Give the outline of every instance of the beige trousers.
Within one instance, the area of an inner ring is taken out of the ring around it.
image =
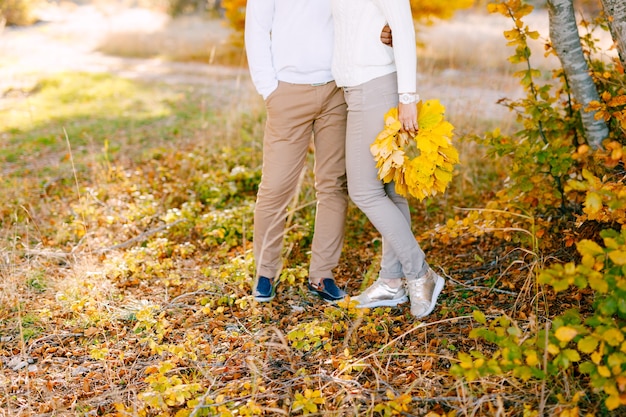
[[[254,216],[254,248],[257,276],[274,277],[279,273],[282,265],[281,255],[288,205],[293,199],[312,139],[315,153],[314,173],[317,204],[309,272],[310,278],[333,278],[333,270],[338,264],[343,244],[345,219],[348,201],[345,161],[346,106],[342,92],[334,82],[315,86],[280,82],[277,88],[266,100],[267,119],[264,133],[262,179],[258,190]]]

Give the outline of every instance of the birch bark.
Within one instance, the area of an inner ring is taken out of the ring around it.
[[[556,52],[566,75],[574,99],[582,105],[581,116],[586,138],[589,145],[596,149],[602,147],[602,141],[607,137],[609,132],[606,124],[603,119],[598,120],[594,119],[595,112],[584,111],[591,101],[599,101],[599,96],[595,85],[589,73],[589,68],[583,52],[580,39],[573,6],[573,0],[548,0],[550,36],[552,45]]]
[[[623,67],[626,67],[626,1],[622,0],[602,0],[602,5],[605,13],[608,19],[610,31],[614,41],[615,41],[618,51],[620,61]]]

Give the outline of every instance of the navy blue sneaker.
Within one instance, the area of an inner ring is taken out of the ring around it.
[[[272,300],[276,296],[275,288],[273,284],[272,279],[263,276],[259,276],[253,295],[255,300],[261,302],[267,302]]]
[[[314,284],[309,281],[308,287],[310,291],[316,294],[326,301],[330,302],[334,302],[339,301],[345,298],[347,294],[342,290],[338,288],[335,282],[332,278],[323,278],[320,284]]]

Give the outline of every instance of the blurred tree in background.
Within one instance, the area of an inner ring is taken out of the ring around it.
[[[208,13],[212,15],[222,16],[222,0],[169,0],[169,14],[173,16],[177,16],[190,13],[196,13],[200,12],[204,13]]]
[[[448,19],[454,16],[457,11],[461,9],[466,9],[474,6],[475,0],[410,0],[412,10],[414,19],[420,23],[430,23],[434,20],[439,19]]]
[[[418,22],[424,24],[428,24],[437,19],[448,19],[452,17],[456,11],[474,6],[475,0],[410,0],[414,18]],[[229,26],[235,31],[232,41],[236,44],[243,45],[243,36],[245,17],[246,0],[221,0]]]
[[[25,26],[34,23],[36,19],[33,14],[32,11],[39,1],[37,0],[0,0],[0,21],[7,25]]]

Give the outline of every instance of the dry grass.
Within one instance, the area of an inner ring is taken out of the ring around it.
[[[238,48],[234,47],[228,42],[231,31],[227,27],[224,21],[206,18],[197,15],[177,17],[173,19],[159,12],[138,9],[129,11],[122,15],[112,20],[112,24],[99,47],[100,52],[112,55],[129,57],[152,58],[156,57],[176,61],[193,61],[211,64],[242,65],[242,56]]]
[[[422,56],[436,68],[443,68],[474,72],[481,72],[487,74],[502,74],[507,75],[513,70],[507,58],[515,53],[513,47],[506,46],[503,32],[512,28],[513,22],[500,15],[491,14],[481,11],[473,10],[458,13],[452,20],[439,22],[435,26],[424,28],[418,35],[419,39],[423,45]],[[541,38],[530,44],[533,63],[535,67],[545,70],[555,68],[557,64],[555,58],[544,59],[544,44],[548,38],[548,17],[546,10],[537,10],[525,19],[529,29],[539,31]]]

